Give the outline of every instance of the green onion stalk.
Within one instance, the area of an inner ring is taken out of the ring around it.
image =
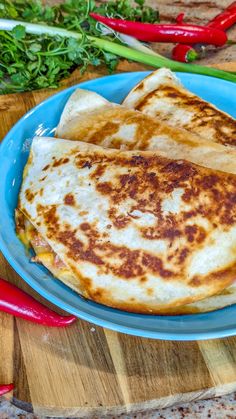
[[[218,69],[204,66],[187,63],[187,64],[174,61],[160,55],[146,52],[125,46],[115,42],[102,38],[86,35],[87,38],[91,43],[93,45],[101,50],[114,54],[121,57],[148,65],[157,68],[166,67],[173,71],[178,71],[182,72],[199,74],[218,78],[230,81],[236,83],[236,75],[232,73]],[[79,40],[84,38],[84,34],[53,26],[29,23],[20,21],[4,19],[0,19],[0,30],[11,31],[16,25],[20,25],[24,26],[26,33],[37,35],[41,35],[43,34],[54,37],[55,36],[74,38]]]

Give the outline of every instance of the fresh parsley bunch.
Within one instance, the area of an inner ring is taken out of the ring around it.
[[[136,0],[134,7],[129,0],[114,0],[103,3],[97,6],[93,0],[67,0],[63,3],[53,6],[43,6],[40,0],[0,0],[0,18],[19,20],[34,23],[46,24],[75,31],[82,34],[82,39],[66,38],[56,35],[54,37],[43,34],[39,35],[26,34],[25,29],[22,25],[18,25],[11,31],[0,31],[0,93],[6,93],[26,91],[42,88],[57,88],[60,80],[68,76],[78,65],[83,72],[89,64],[97,66],[105,63],[110,73],[115,69],[119,61],[120,57],[94,46],[87,36],[102,37],[96,22],[88,16],[91,11],[110,16],[153,23],[158,21],[158,12],[144,5],[144,0]],[[109,36],[113,41],[118,43],[120,41]]]

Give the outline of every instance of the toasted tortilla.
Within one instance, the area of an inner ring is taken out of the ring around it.
[[[189,91],[183,87],[177,77],[169,69],[163,68],[152,73],[144,79],[130,91],[122,104],[129,108],[135,109],[159,120],[165,121],[169,124],[177,128],[183,128],[202,137],[207,140],[225,145],[236,146],[236,120],[232,117]]]
[[[180,307],[204,299],[225,289],[234,282],[236,273],[235,253],[236,243],[236,176],[205,168],[182,160],[176,161],[160,156],[157,152],[112,150],[86,143],[39,137],[34,138],[20,193],[18,209],[30,222],[73,275],[76,282],[73,286],[79,293],[96,302],[132,312],[171,314]],[[63,282],[71,286],[64,276]]]
[[[158,153],[168,158],[187,160],[205,167],[225,171],[229,173],[236,173],[236,150],[232,147],[226,147],[220,144],[210,142],[183,129],[169,126],[165,123],[141,113],[110,102],[94,92],[78,89],[72,94],[67,103],[62,114],[56,133],[56,137],[72,140],[79,140],[88,142],[108,148],[116,148],[124,150],[157,150]]]

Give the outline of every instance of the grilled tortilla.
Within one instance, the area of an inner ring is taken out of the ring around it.
[[[152,73],[133,88],[125,99],[123,103],[126,107],[140,111],[159,120],[168,122],[168,124],[178,128],[183,128],[202,137],[207,140],[225,145],[236,146],[236,120],[229,115],[185,89],[175,75],[168,69],[162,68]]]
[[[18,232],[25,229],[25,221],[19,220],[19,213],[30,223],[38,238],[46,242],[54,259],[53,265],[56,258],[68,272],[60,279],[86,297],[102,304],[133,312],[171,314],[185,304],[201,300],[222,290],[234,283],[236,272],[235,254],[236,242],[236,181],[235,175],[204,168],[185,161],[176,161],[160,156],[157,152],[109,150],[87,143],[40,137],[33,140],[29,159],[25,169],[17,211]]]
[[[110,102],[96,93],[79,89],[72,94],[65,107],[56,131],[56,137],[74,140],[80,140],[103,146],[109,148],[116,148],[124,150],[157,150],[158,153],[168,158],[179,159],[184,159],[208,168],[217,169],[231,173],[236,173],[236,150],[232,147],[225,147],[220,144],[210,142],[183,129],[169,126],[165,123],[141,113]]]

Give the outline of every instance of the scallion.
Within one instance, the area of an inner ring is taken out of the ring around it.
[[[95,36],[91,36],[84,33],[68,30],[55,26],[51,26],[20,21],[4,19],[0,19],[0,30],[5,31],[12,31],[16,26],[25,28],[26,33],[36,35],[46,35],[51,37],[74,38],[78,40],[82,40],[85,37],[90,46],[111,54],[158,68],[162,67],[166,67],[174,71],[176,71],[206,75],[219,78],[233,82],[236,82],[236,76],[232,73],[214,68],[198,65],[181,63],[171,60],[160,55],[155,55],[122,45],[114,41],[108,40],[103,37],[101,38]]]

